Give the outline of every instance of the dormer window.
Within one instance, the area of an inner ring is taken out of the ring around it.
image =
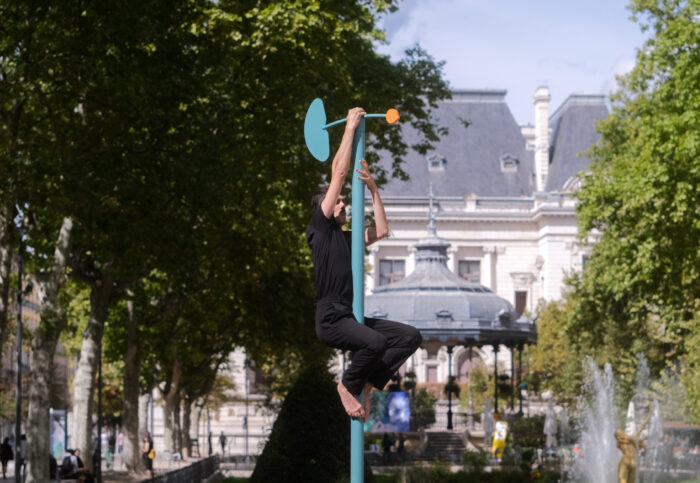
[[[516,157],[509,153],[506,153],[500,157],[500,164],[501,172],[517,172],[519,161]]]
[[[433,154],[427,158],[428,165],[429,171],[443,171],[446,163],[446,159],[444,156],[437,154]]]
[[[453,320],[453,315],[451,311],[446,309],[443,309],[437,312],[436,313],[436,317],[438,321],[442,321]]]

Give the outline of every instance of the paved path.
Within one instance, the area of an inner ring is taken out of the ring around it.
[[[117,465],[117,469],[107,469],[103,459],[102,477],[103,483],[132,482],[145,480],[147,477],[145,470],[141,479],[134,479],[125,471],[120,466],[122,465]],[[158,475],[192,464],[196,460],[184,461],[174,461],[172,462],[155,459],[155,474]],[[8,461],[7,478],[3,479],[0,473],[0,483],[15,483],[14,473],[15,475],[14,461]]]

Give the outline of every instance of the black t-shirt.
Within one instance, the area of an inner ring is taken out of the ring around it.
[[[316,303],[325,299],[338,299],[352,307],[353,298],[353,287],[351,257],[351,232],[342,230],[333,216],[327,219],[319,205],[306,229],[307,240],[311,248],[315,271]]]

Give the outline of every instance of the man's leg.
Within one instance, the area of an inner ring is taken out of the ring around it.
[[[419,331],[415,327],[402,323],[380,319],[366,318],[365,325],[377,332],[386,338],[386,349],[381,357],[373,366],[368,377],[368,381],[375,387],[382,390],[386,384],[406,360],[419,348],[422,341],[422,337]]]
[[[324,317],[322,313],[317,319],[316,329],[319,339],[327,345],[344,350],[349,350],[354,352],[351,364],[346,368],[341,381],[338,385],[338,391],[344,406],[350,417],[367,417],[356,397],[364,388],[368,375],[377,361],[381,359],[386,346],[386,341],[385,337],[363,324],[359,324],[352,315],[343,316],[336,320],[332,317]]]
[[[346,368],[342,379],[343,383],[350,393],[356,395],[360,394],[369,375],[375,365],[384,356],[387,345],[387,341],[384,336],[366,325],[360,324],[353,318],[342,318],[334,323],[328,330],[335,342],[334,346],[343,350],[349,350],[354,352],[350,366]]]

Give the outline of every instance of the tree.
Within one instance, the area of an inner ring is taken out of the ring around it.
[[[700,353],[696,350],[690,350],[685,358],[682,370],[682,380],[687,392],[687,406],[692,412],[687,419],[696,421],[700,420],[698,408],[700,408]],[[691,334],[686,344],[687,347],[696,348],[700,346],[700,317],[697,313],[691,325]]]
[[[566,302],[555,301],[551,302],[541,301],[537,308],[537,344],[528,346],[527,351],[528,371],[527,380],[530,387],[542,390],[551,390],[555,396],[556,401],[560,403],[573,403],[579,397],[583,373],[582,368],[583,355],[579,353],[578,348],[573,344],[565,330],[568,315]]]
[[[650,30],[653,34],[638,52],[636,65],[630,73],[620,78],[619,91],[612,96],[613,110],[610,116],[599,124],[600,142],[589,151],[594,161],[584,176],[577,207],[581,235],[586,238],[601,236],[592,247],[592,256],[583,273],[571,278],[571,315],[566,330],[579,347],[591,348],[607,357],[622,372],[634,370],[636,352],[644,353],[656,375],[667,364],[683,359],[695,349],[688,345],[694,332],[693,319],[700,309],[700,249],[700,219],[697,208],[700,204],[700,135],[697,128],[700,121],[700,46],[697,41],[700,36],[697,3],[683,0],[634,0],[629,7],[644,30]],[[687,371],[697,373],[697,361],[693,360]],[[700,407],[696,407],[696,417],[700,417]]]
[[[460,391],[460,406],[465,409],[469,409],[469,398],[471,394],[474,410],[479,413],[481,409],[485,407],[486,398],[490,397],[493,405],[494,403],[493,398],[496,388],[498,388],[499,400],[505,402],[510,395],[510,385],[505,381],[494,380],[493,373],[482,360],[469,373],[469,378],[466,390]],[[499,370],[499,380],[504,371]]]

